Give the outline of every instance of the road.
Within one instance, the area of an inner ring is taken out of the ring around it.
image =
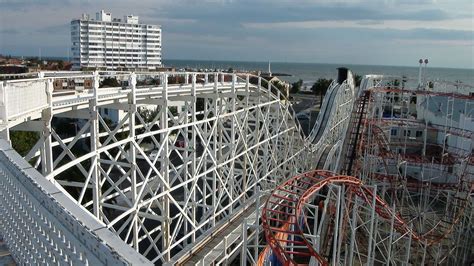
[[[320,97],[312,94],[303,94],[300,93],[296,94],[292,94],[291,97],[292,97],[291,101],[293,105],[293,109],[295,110],[296,114],[307,114],[305,115],[300,115],[298,118],[301,125],[305,134],[308,135],[315,123],[317,119],[319,113]]]

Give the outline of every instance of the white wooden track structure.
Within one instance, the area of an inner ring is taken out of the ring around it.
[[[259,236],[259,208],[266,191],[270,191],[289,177],[314,168],[322,161],[321,166],[336,171],[355,98],[352,74],[342,83],[333,82],[320,110],[328,115],[320,117],[309,137],[305,136],[287,99],[274,87],[260,77],[246,74],[224,73],[161,72],[150,73],[46,72],[33,77],[0,82],[1,175],[0,182],[0,230],[16,261],[22,264],[38,263],[69,264],[171,264],[197,260],[203,264],[228,262],[248,250],[245,241],[248,234]],[[33,131],[39,133],[38,141],[23,158],[11,147],[10,136],[13,131]],[[53,92],[53,81],[78,78],[93,80],[93,90]],[[74,118],[74,135],[63,134],[52,124],[53,118]],[[121,111],[121,117],[114,123],[105,118],[100,108]],[[114,78],[125,85],[121,87],[101,88],[99,83],[106,78]],[[215,235],[237,222],[232,237],[227,236],[216,242]],[[209,243],[215,244],[206,257],[192,258]],[[144,107],[157,110],[145,116]],[[153,80],[153,85],[143,85],[145,80]]]
[[[372,75],[365,76],[357,90],[350,70],[329,86],[315,125],[307,137],[303,132],[290,103],[277,88],[262,78],[245,73],[158,72],[152,73],[48,72],[18,76],[0,83],[0,232],[16,261],[22,264],[91,265],[218,265],[232,263],[266,265],[279,261],[285,265],[302,264],[372,265],[379,264],[461,264],[470,260],[473,245],[474,133],[474,104],[473,87],[457,83],[418,80],[399,77]],[[12,148],[19,131],[37,132],[37,142],[21,154]],[[92,90],[54,90],[54,83],[70,80],[92,80]],[[104,88],[105,80],[116,80],[121,86]],[[443,121],[434,124],[434,113],[442,113]],[[114,121],[109,119],[112,112],[119,112]]]

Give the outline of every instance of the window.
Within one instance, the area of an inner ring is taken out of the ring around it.
[[[108,109],[109,108],[104,108],[104,114],[107,115],[109,114]]]
[[[422,137],[423,133],[422,131],[416,131],[416,135],[417,139],[418,137]]]
[[[453,173],[453,166],[449,166],[448,168],[448,172],[451,173]]]
[[[397,136],[397,132],[398,134],[397,130],[398,129],[391,129],[391,136]]]

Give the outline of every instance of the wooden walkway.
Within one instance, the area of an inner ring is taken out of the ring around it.
[[[242,248],[243,241],[242,237],[244,222],[247,221],[247,224],[258,224],[256,209],[256,201],[237,215],[233,219],[221,226],[213,235],[202,241],[196,241],[196,243],[202,243],[201,245],[192,247],[191,249],[181,252],[181,256],[174,256],[179,258],[178,259],[169,263],[169,265],[212,265],[219,262],[226,264],[226,262],[232,255],[236,253],[235,251]],[[260,211],[268,196],[261,196],[258,202],[259,206],[258,210]]]

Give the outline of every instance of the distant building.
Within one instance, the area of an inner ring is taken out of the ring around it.
[[[138,16],[128,15],[122,19],[112,18],[111,14],[102,10],[96,13],[96,20],[90,19],[88,14],[83,14],[81,19],[75,19],[71,21],[72,61],[74,70],[85,69],[120,70],[155,70],[161,66],[161,27],[157,25],[140,24]]]
[[[276,76],[272,76],[271,73],[262,73],[264,74],[258,73],[259,76],[271,83],[279,88],[284,95],[284,96],[288,98],[289,96],[290,84],[286,81],[283,80]],[[254,78],[250,80],[252,81],[251,82],[256,84],[257,81],[259,81],[255,78]]]
[[[303,81],[303,83],[300,89],[300,92],[308,92],[308,93],[312,92],[312,87],[315,82],[316,81]]]
[[[64,90],[74,90],[78,91],[89,90],[93,89],[93,80],[88,78],[76,78],[72,79],[55,79],[53,83],[53,88],[55,91]]]
[[[6,65],[0,65],[0,74],[17,74],[24,73],[28,72],[28,68],[26,66],[22,65],[15,65],[10,64]]]

